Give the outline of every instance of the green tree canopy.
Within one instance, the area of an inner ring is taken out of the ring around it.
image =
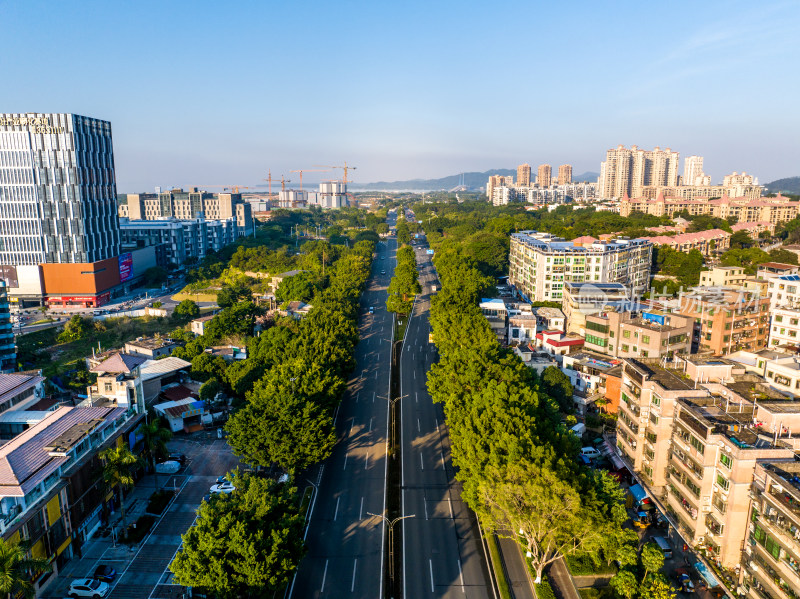
[[[228,496],[217,496],[201,504],[196,522],[182,537],[183,545],[170,566],[178,584],[190,586],[223,599],[233,599],[270,597],[283,590],[290,581],[304,552],[303,533],[304,518],[298,511],[298,504],[294,489],[286,485],[248,475],[235,474],[232,481],[236,490]]]
[[[279,302],[296,301],[310,302],[313,297],[322,287],[323,283],[320,278],[309,272],[301,272],[296,275],[283,279],[276,290],[276,298]]]
[[[30,547],[26,544],[14,543],[0,538],[0,593],[9,597],[23,597],[27,599],[32,599],[37,596],[31,579],[37,578],[36,574],[45,571],[51,571],[51,566],[49,560],[45,558],[29,557]]]
[[[189,319],[193,319],[198,317],[200,313],[198,305],[193,301],[189,299],[185,299],[176,306],[174,310],[175,315]]]
[[[217,304],[222,308],[232,307],[241,302],[252,302],[252,293],[250,289],[243,285],[224,285],[221,290],[217,293]]]

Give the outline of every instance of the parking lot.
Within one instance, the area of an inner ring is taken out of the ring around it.
[[[180,547],[181,535],[193,524],[198,506],[218,477],[239,465],[239,460],[232,453],[228,444],[205,431],[170,441],[168,446],[171,451],[183,453],[188,457],[187,465],[175,475],[159,475],[158,488],[174,488],[179,492],[149,533],[138,546],[115,545],[110,534],[103,536],[101,531],[82,548],[83,556],[74,558],[63,567],[58,577],[47,586],[42,596],[53,599],[66,597],[72,579],[90,577],[99,564],[111,565],[117,571],[109,597],[124,599],[172,599],[184,597],[185,589],[172,583],[168,567]],[[143,513],[149,497],[156,489],[156,480],[151,474],[141,479],[134,490],[129,491],[126,501],[129,511],[128,522],[132,522]]]

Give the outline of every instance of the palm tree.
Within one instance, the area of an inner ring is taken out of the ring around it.
[[[116,483],[120,486],[120,503],[123,526],[123,530],[127,529],[125,516],[124,495],[125,488],[133,486],[134,482],[133,475],[133,469],[139,463],[139,459],[130,451],[126,445],[115,446],[110,447],[100,452],[99,456],[103,464],[103,478],[108,488],[111,490]]]
[[[139,432],[143,438],[143,442],[149,466],[153,469],[155,478],[156,488],[158,490],[158,473],[155,469],[155,460],[156,454],[164,454],[167,452],[166,443],[172,436],[171,430],[163,426],[161,419],[155,419],[148,423],[141,425]]]
[[[32,599],[36,596],[31,574],[52,569],[48,559],[31,557],[28,554],[29,549],[26,544],[12,543],[0,538],[0,593],[6,596],[21,597]]]

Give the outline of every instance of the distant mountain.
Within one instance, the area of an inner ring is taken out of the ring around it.
[[[596,172],[591,171],[587,171],[579,175],[573,175],[573,182],[596,182],[600,175]]]
[[[784,178],[766,184],[765,187],[769,192],[774,193],[780,192],[794,194],[800,194],[800,176]]]
[[[388,182],[384,181],[362,184],[353,183],[349,185],[354,188],[365,189],[394,190],[449,190],[459,185],[461,181],[461,173],[436,179],[417,179]],[[490,175],[516,175],[516,170],[508,169],[494,169],[484,172],[469,172],[463,174],[465,186],[470,189],[477,189],[485,186]]]
[[[436,179],[415,179],[388,182],[384,181],[362,184],[352,183],[348,184],[352,189],[375,190],[448,190],[457,187],[461,182],[461,173]],[[516,169],[493,169],[483,172],[471,172],[463,173],[463,184],[470,190],[477,190],[485,187],[490,175],[516,176]],[[590,181],[595,181],[599,175],[593,172],[586,172],[573,178],[575,182]]]

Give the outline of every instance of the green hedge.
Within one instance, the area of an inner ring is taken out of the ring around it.
[[[565,556],[567,566],[570,572],[574,576],[612,574],[616,574],[616,568],[603,562],[599,565],[595,565],[591,558],[588,554],[583,553],[581,554],[572,554]]]
[[[542,582],[536,585],[536,594],[539,599],[556,599],[554,592],[548,580],[547,576],[542,576]]]
[[[496,538],[493,534],[490,534],[485,537],[488,543],[492,566],[497,581],[501,599],[511,599],[510,589],[503,570],[499,547]]]

